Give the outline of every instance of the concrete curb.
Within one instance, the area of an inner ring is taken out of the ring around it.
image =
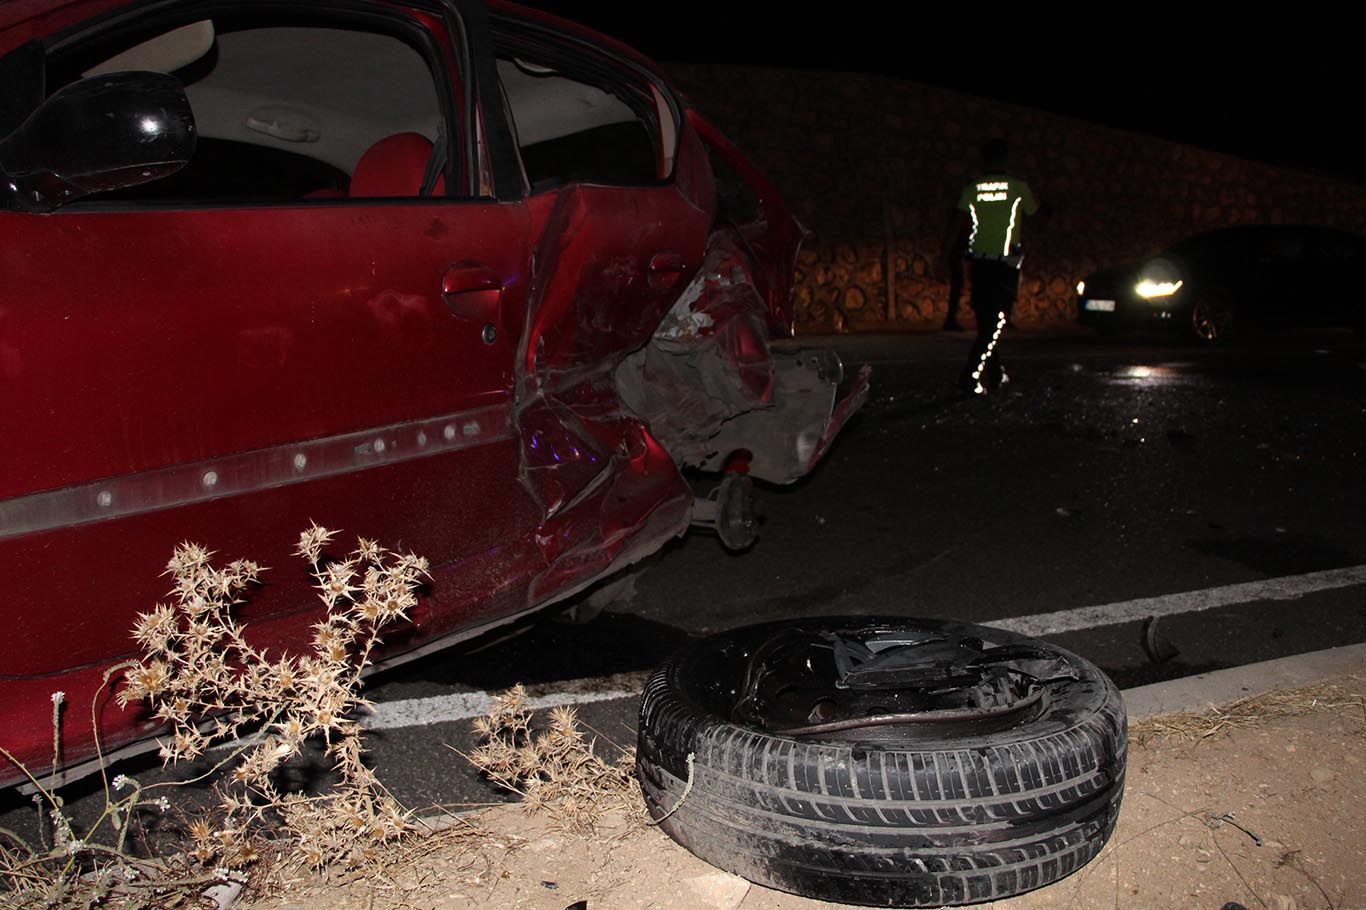
[[[1122,691],[1130,722],[1161,714],[1202,711],[1252,695],[1258,695],[1278,689],[1298,688],[1363,669],[1366,665],[1366,642],[1200,674]]]

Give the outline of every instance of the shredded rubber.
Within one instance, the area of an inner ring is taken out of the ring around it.
[[[686,759],[688,773],[684,789],[679,799],[675,805],[657,819],[647,822],[651,826],[657,826],[677,811],[689,797],[694,783],[694,765],[695,753],[689,752]]]

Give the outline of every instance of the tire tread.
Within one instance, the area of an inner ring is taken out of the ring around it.
[[[1063,724],[1031,726],[980,741],[943,742],[909,739],[885,743],[799,740],[741,727],[708,713],[689,695],[680,654],[658,669],[646,684],[641,711],[638,774],[648,807],[669,835],[708,862],[765,885],[821,899],[869,905],[931,907],[1004,898],[1048,884],[1074,872],[1100,852],[1113,829],[1122,796],[1127,749],[1124,710],[1118,691],[1097,669],[1068,654],[1091,674],[1070,690],[1076,717]],[[692,790],[682,805],[676,805],[687,788],[687,754],[694,753]]]

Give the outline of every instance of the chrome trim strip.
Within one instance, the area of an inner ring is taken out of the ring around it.
[[[0,539],[160,510],[260,491],[476,447],[513,438],[507,405],[496,405],[430,418],[227,455],[223,457],[113,477],[91,483],[0,500]]]

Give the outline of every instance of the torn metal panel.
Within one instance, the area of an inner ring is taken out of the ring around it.
[[[861,370],[847,396],[836,404],[837,389],[843,380],[843,367],[834,352],[808,350],[774,353],[768,344],[767,305],[754,284],[734,231],[714,232],[702,273],[686,290],[647,345],[627,358],[615,372],[623,399],[649,423],[652,432],[682,466],[720,472],[738,455],[747,459],[749,474],[778,485],[794,482],[812,469],[846,420],[867,399],[868,369]]]
[[[735,452],[749,454],[748,474],[775,484],[789,484],[808,474],[822,458],[848,418],[867,400],[870,368],[865,365],[856,376],[848,393],[836,403],[836,391],[844,370],[837,356],[828,351],[804,350],[775,355],[775,382],[774,407],[750,412],[722,424],[711,440],[712,452],[698,467],[704,470],[722,470]]]
[[[512,415],[520,446],[520,482],[543,512],[533,537],[545,563],[527,590],[528,606],[564,597],[652,552],[687,528],[692,494],[673,459],[636,415],[624,406],[612,373],[629,352],[645,343],[677,297],[689,271],[700,263],[707,215],[669,187],[646,191],[579,184],[560,190],[544,213],[517,367],[517,393]]]
[[[694,206],[672,187],[614,187],[574,184],[559,192],[539,229],[524,332],[519,353],[519,397],[525,401],[529,392],[559,389],[582,382],[583,374],[613,369],[622,357],[648,340],[702,259],[710,213]]]

